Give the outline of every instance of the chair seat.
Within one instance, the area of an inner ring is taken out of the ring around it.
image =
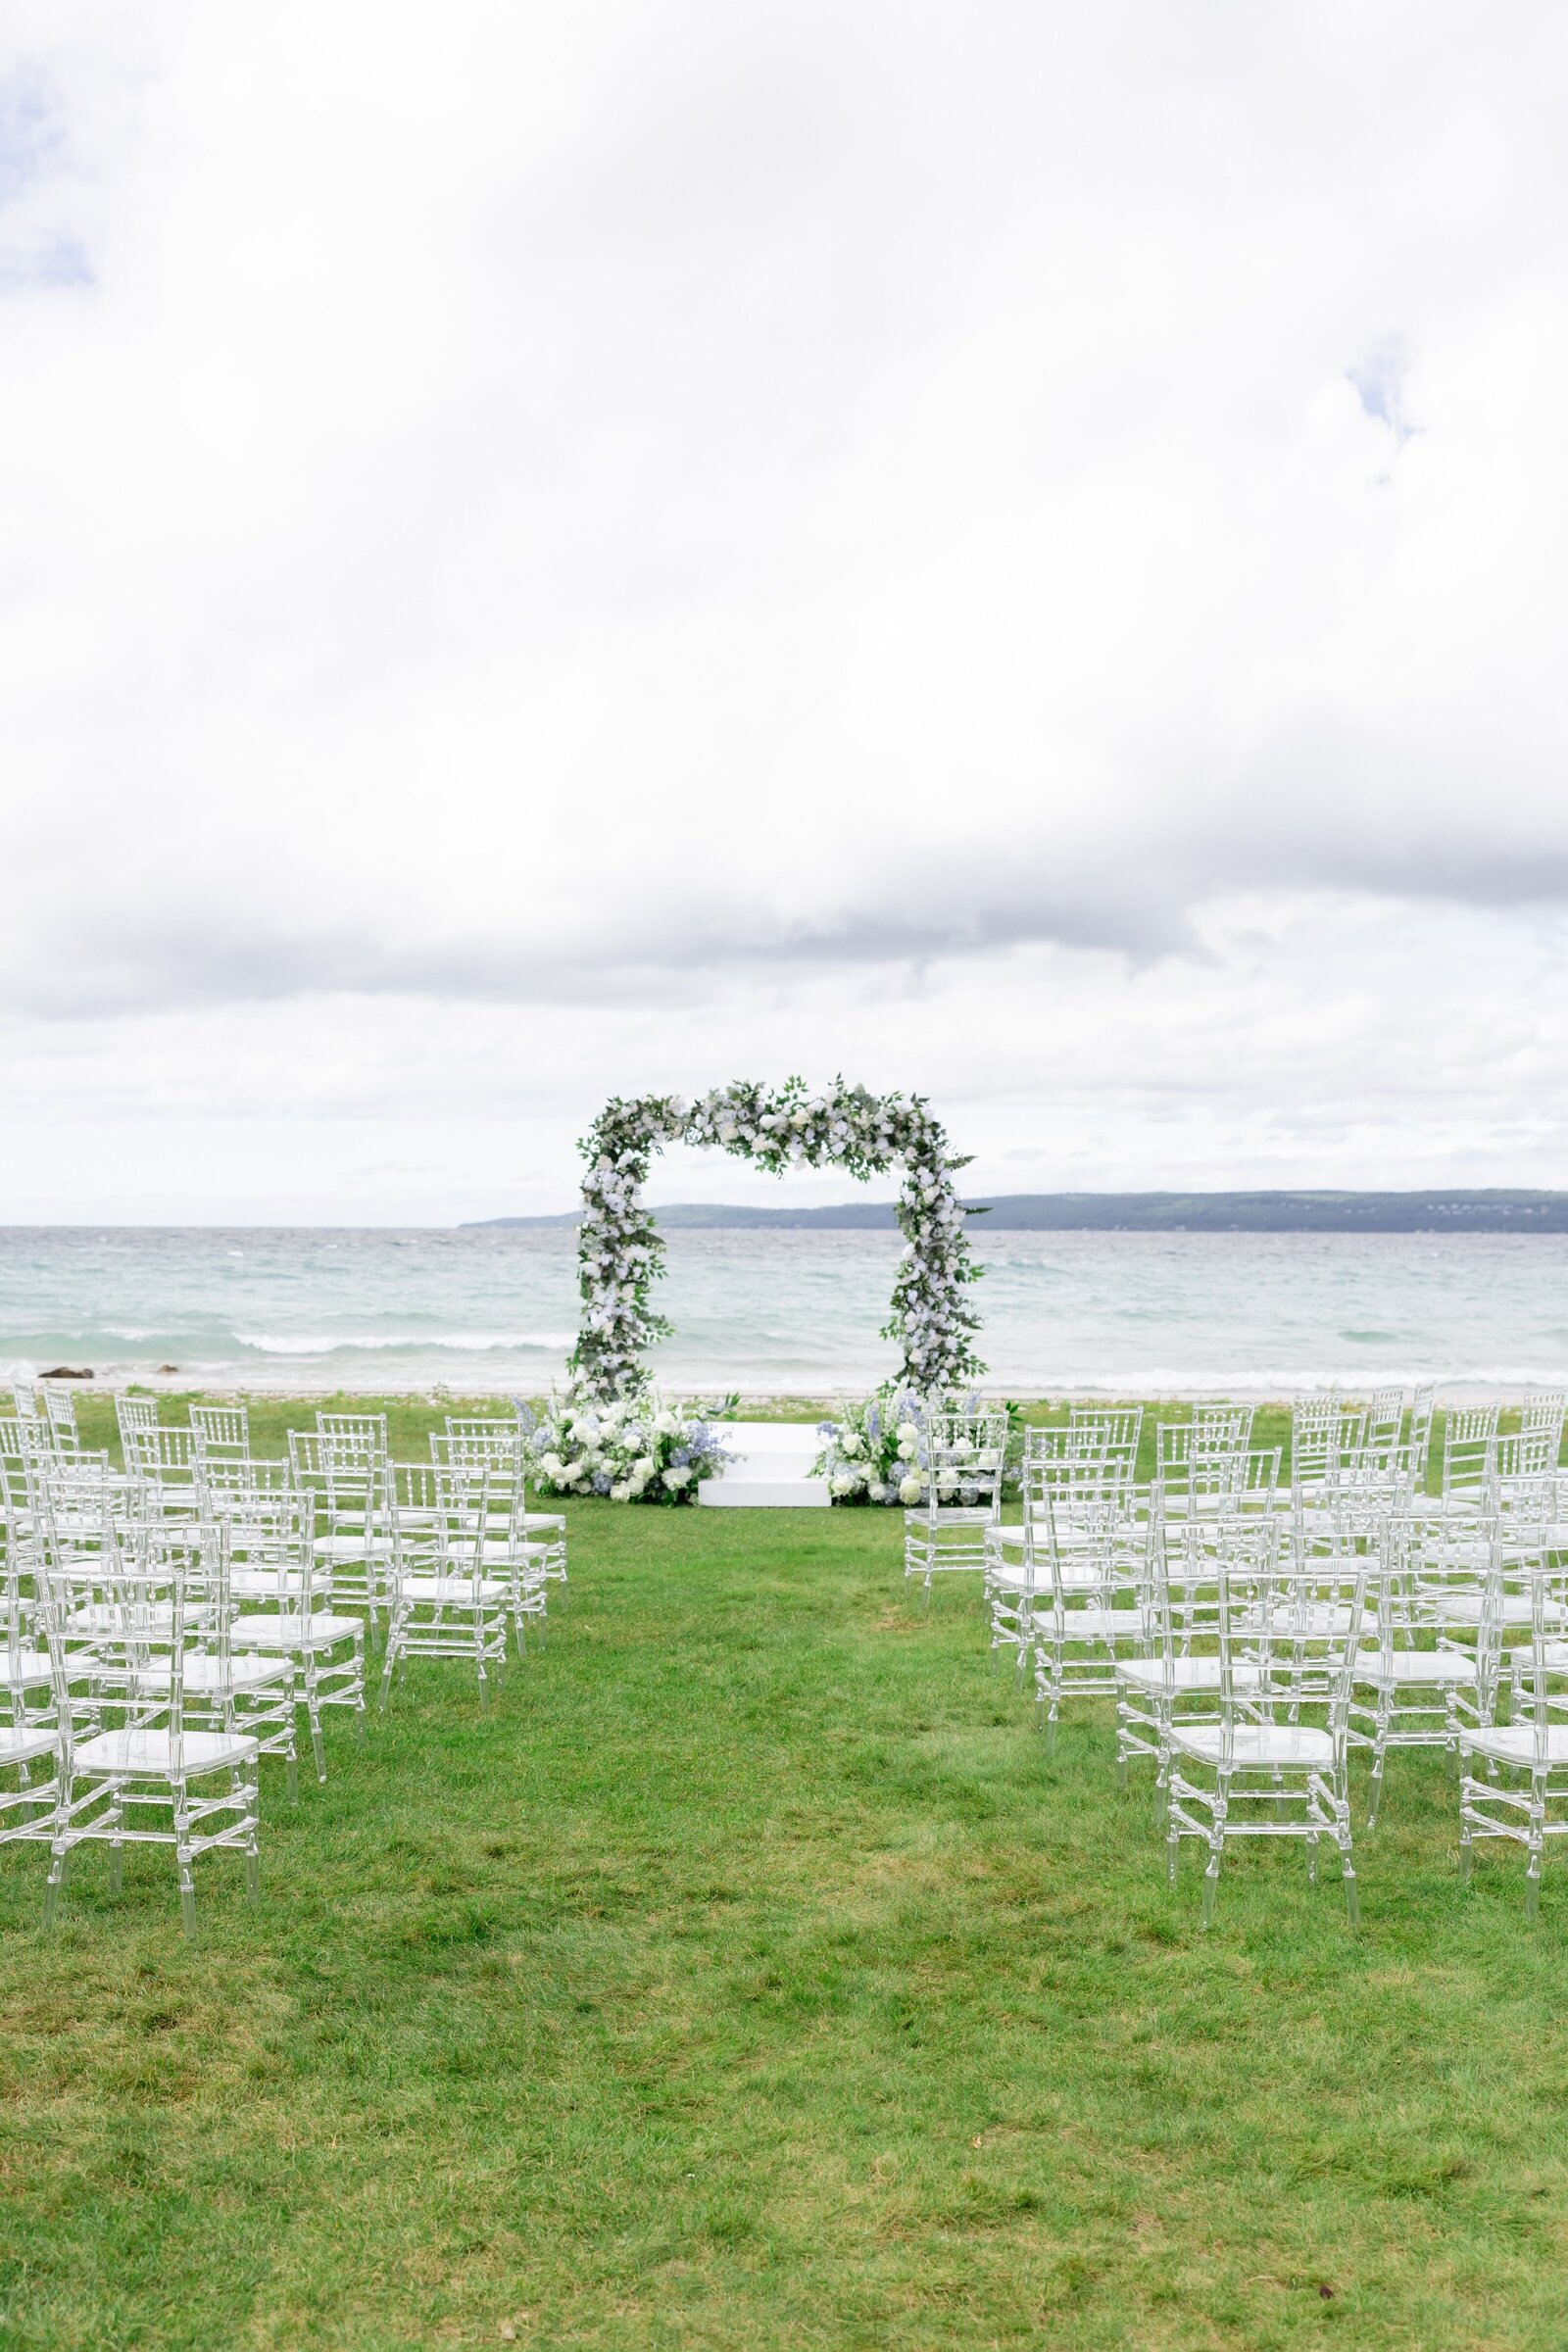
[[[400,1588],[403,1601],[426,1605],[439,1602],[459,1604],[502,1600],[510,1597],[511,1587],[504,1580],[486,1577],[417,1575],[405,1577]]]
[[[1049,1565],[1038,1561],[1031,1575],[1026,1563],[995,1562],[990,1564],[989,1581],[994,1589],[1021,1592],[1031,1585],[1037,1598],[1049,1594],[1053,1581]],[[1058,1562],[1057,1581],[1067,1590],[1089,1591],[1111,1582],[1110,1578],[1085,1566],[1061,1568]]]
[[[313,1651],[331,1647],[341,1641],[365,1633],[361,1618],[318,1611],[307,1618],[277,1611],[246,1613],[236,1618],[230,1630],[231,1645],[273,1651]]]
[[[1533,1761],[1536,1750],[1536,1729],[1528,1723],[1460,1732],[1461,1752],[1475,1752],[1502,1762],[1527,1766]],[[1552,1765],[1568,1764],[1568,1724],[1554,1723],[1545,1727],[1545,1759]]]
[[[1295,1642],[1316,1643],[1347,1637],[1352,1626],[1352,1611],[1348,1606],[1325,1603],[1306,1609],[1293,1609],[1277,1612],[1265,1619],[1249,1611],[1238,1627],[1239,1635],[1250,1632],[1259,1634],[1266,1628],[1271,1642],[1276,1645]],[[1379,1630],[1376,1612],[1362,1609],[1356,1631],[1360,1640],[1375,1640]]]
[[[1478,1592],[1444,1595],[1441,1612],[1445,1621],[1464,1625],[1478,1625],[1489,1613],[1486,1596]],[[1494,1613],[1494,1620],[1508,1626],[1529,1626],[1533,1621],[1533,1606],[1531,1596],[1521,1592],[1501,1594],[1500,1612]],[[1560,1602],[1553,1600],[1546,1603],[1544,1614],[1546,1623],[1561,1627],[1568,1618],[1568,1613]]]
[[[1049,1539],[1043,1526],[1027,1529],[1024,1525],[991,1522],[987,1514],[992,1543],[1009,1547],[1022,1546],[1031,1532],[1043,1554],[1049,1549]],[[1056,1549],[1082,1548],[1097,1544],[1103,1545],[1106,1540],[1105,1531],[1074,1527],[1057,1519],[1054,1532]]]
[[[230,1658],[225,1678],[220,1659],[207,1653],[186,1653],[183,1669],[183,1683],[186,1693],[197,1697],[220,1694],[225,1687],[239,1692],[281,1682],[289,1671],[287,1660],[247,1657]],[[172,1682],[172,1668],[160,1663],[136,1668],[115,1679],[144,1692],[169,1692]]]
[[[136,1729],[104,1733],[75,1746],[74,1767],[78,1773],[174,1778],[172,1739],[168,1730]],[[227,1734],[185,1732],[181,1740],[183,1776],[194,1777],[244,1763],[257,1753],[256,1740]]]
[[[1472,1654],[1455,1650],[1417,1651],[1396,1648],[1392,1650],[1364,1650],[1357,1654],[1353,1678],[1359,1685],[1449,1687],[1478,1684],[1480,1671],[1478,1661]]]
[[[384,1558],[391,1554],[391,1538],[372,1532],[366,1534],[335,1534],[318,1537],[314,1546],[317,1556],[327,1559],[357,1562],[369,1558]]]
[[[258,1570],[236,1568],[231,1571],[230,1586],[232,1596],[237,1599],[296,1595],[304,1589],[305,1579],[299,1571]]]
[[[1060,1640],[1085,1642],[1129,1641],[1140,1637],[1144,1623],[1139,1611],[1087,1607],[1064,1609],[1060,1616]],[[1037,1607],[1032,1613],[1032,1622],[1037,1638],[1057,1639],[1057,1616],[1054,1609]]]
[[[55,1728],[43,1726],[0,1726],[0,1766],[24,1764],[58,1751],[59,1736]]]
[[[0,1647],[0,1685],[17,1690],[48,1683],[51,1678],[51,1662],[47,1652],[22,1647],[15,1651]]]
[[[992,1525],[992,1514],[988,1505],[940,1504],[934,1509],[908,1509],[904,1513],[906,1528],[916,1529],[934,1524],[941,1526],[985,1527]]]
[[[1231,1737],[1230,1750],[1232,1762],[1241,1769],[1332,1766],[1336,1747],[1330,1733],[1306,1726],[1237,1726]],[[1173,1747],[1217,1767],[1225,1755],[1225,1739],[1221,1726],[1175,1726],[1170,1734]]]
[[[1216,1657],[1179,1657],[1167,1662],[1161,1659],[1136,1659],[1119,1661],[1116,1668],[1118,1679],[1149,1690],[1167,1689],[1183,1691],[1218,1691],[1221,1687],[1221,1661]],[[1261,1668],[1241,1660],[1232,1664],[1232,1682],[1238,1687],[1253,1687],[1261,1680]]]
[[[564,1535],[565,1528],[564,1515],[556,1514],[524,1513],[522,1525],[529,1533],[537,1531]]]

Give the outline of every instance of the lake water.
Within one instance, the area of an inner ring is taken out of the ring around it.
[[[979,1342],[990,1385],[1016,1395],[1076,1391],[1145,1394],[1248,1391],[1278,1395],[1338,1381],[1351,1387],[1430,1377],[1483,1389],[1568,1384],[1568,1237],[1513,1237],[995,1233],[975,1239],[986,1276],[973,1295],[986,1320]],[[576,1320],[575,1235],[568,1229],[438,1231],[0,1228],[0,1377],[70,1362],[119,1382],[176,1364],[183,1383],[261,1390],[424,1391],[439,1382],[460,1393],[537,1393],[562,1375]],[[880,1339],[900,1242],[896,1233],[724,1230],[674,1232],[658,1302],[676,1327],[656,1367],[669,1385],[819,1395],[869,1387],[896,1368],[894,1349]]]

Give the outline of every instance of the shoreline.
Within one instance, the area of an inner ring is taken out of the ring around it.
[[[261,1386],[140,1374],[120,1381],[68,1379],[51,1384],[81,1397],[110,1401],[131,1392],[173,1400],[200,1398],[222,1402],[322,1401],[339,1397],[352,1404],[471,1406],[489,1408],[510,1403],[517,1391],[443,1384],[402,1389],[290,1382]],[[1364,1380],[1292,1385],[1207,1382],[1154,1388],[1083,1383],[1039,1387],[988,1382],[976,1383],[971,1393],[995,1403],[1013,1401],[1026,1408],[1065,1403],[1140,1404],[1154,1410],[1222,1399],[1267,1408],[1336,1390],[1348,1398],[1362,1398],[1381,1387],[1428,1385],[1372,1376]],[[696,1403],[721,1407],[734,1393],[736,1416],[747,1418],[831,1417],[845,1400],[871,1394],[869,1387],[849,1385],[828,1394],[818,1390],[730,1390],[705,1383],[660,1382],[666,1394]],[[1497,1402],[1506,1408],[1568,1384],[1568,1373],[1532,1383],[1432,1378],[1440,1405]],[[529,1404],[543,1404],[547,1390],[524,1392]],[[20,1377],[42,1382],[47,1376],[36,1372]],[[16,1375],[0,1379],[0,1396]]]

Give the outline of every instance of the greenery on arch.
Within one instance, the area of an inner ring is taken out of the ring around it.
[[[676,1095],[611,1101],[580,1147],[587,1163],[579,1243],[580,1332],[570,1363],[576,1386],[605,1403],[630,1394],[646,1379],[645,1352],[671,1328],[651,1306],[652,1284],[663,1275],[663,1243],[641,1197],[654,1152],[671,1142],[721,1148],[778,1175],[795,1166],[839,1165],[858,1180],[902,1168],[903,1186],[895,1216],[906,1239],[884,1333],[902,1347],[901,1381],[921,1395],[943,1394],[978,1378],[984,1369],[972,1347],[980,1319],[965,1295],[982,1273],[970,1256],[954,1177],[968,1159],[956,1156],[924,1098],[895,1093],[880,1097],[840,1080],[818,1095],[794,1076],[777,1092],[738,1080],[688,1104]]]

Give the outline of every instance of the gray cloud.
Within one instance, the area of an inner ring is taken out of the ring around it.
[[[1231,1103],[1310,959],[1281,946],[1308,902],[1419,1047],[1415,1006],[1461,939],[1495,944],[1515,912],[1568,901],[1568,736],[1555,678],[1568,603],[1558,549],[1568,361],[1556,237],[1568,177],[1552,96],[1568,68],[1568,23],[1529,10],[1506,46],[1456,1],[1347,19],[1290,8],[1173,51],[1156,0],[1071,14],[1004,4],[984,21],[886,5],[527,12],[484,1],[439,31],[357,3],[311,21],[312,81],[298,74],[303,12],[286,4],[248,29],[245,74],[198,16],[103,12],[79,37],[41,0],[22,0],[27,62],[0,123],[8,365],[0,383],[1,1005],[44,1016],[62,1068],[96,1023],[183,1040],[200,1075],[287,1035],[261,1094],[320,1110],[371,1060],[394,1093],[415,1015],[562,1012],[586,1088],[633,1083],[621,1040],[656,1059],[731,999],[772,1006],[790,1062],[834,1060],[843,1000],[906,1049],[963,996],[962,1029],[1018,1016],[1082,1035],[1089,1075],[1119,1066],[1116,1024],[1169,1001],[1198,1008],[1130,1086],[1140,1102]],[[351,1057],[318,1047],[331,1001],[368,1009]],[[1004,1095],[1017,1061],[999,1049],[985,1083]],[[1385,934],[1407,943],[1407,971],[1376,960]]]

